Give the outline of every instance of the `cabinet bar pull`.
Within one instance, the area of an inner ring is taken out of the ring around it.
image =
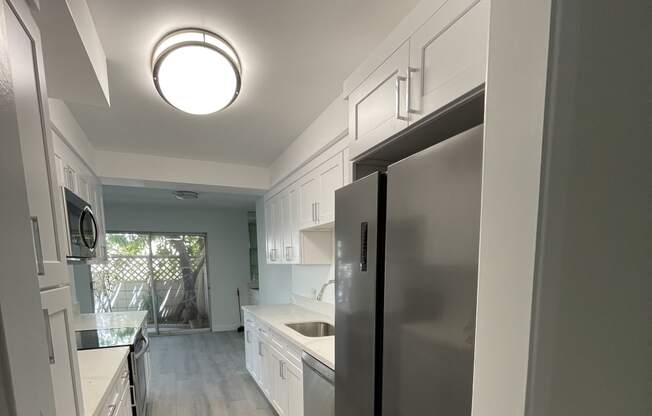
[[[401,116],[400,113],[400,85],[401,81],[406,81],[406,77],[398,75],[396,76],[395,85],[395,98],[396,102],[395,115],[396,119],[404,121],[407,121],[407,117]]]
[[[316,218],[316,222],[318,222],[320,221],[319,208],[319,202],[316,202],[315,205]]]
[[[31,220],[32,230],[33,236],[34,246],[37,264],[37,274],[41,276],[45,275],[44,261],[39,228],[38,217],[32,215]]]
[[[264,357],[264,356],[262,352],[263,351],[262,348],[262,344],[259,340],[258,345],[258,352],[259,356]]]
[[[51,326],[49,314],[49,309],[42,309],[43,313],[45,324],[46,337],[48,342],[49,361],[52,366],[56,363],[53,343]]]
[[[284,380],[285,380],[284,370],[284,366],[285,362],[283,361],[279,361],[279,377]]]
[[[413,69],[409,67],[407,68],[406,87],[406,102],[405,109],[406,119],[408,118],[410,113],[412,113],[411,106],[410,107],[411,97],[411,73]]]

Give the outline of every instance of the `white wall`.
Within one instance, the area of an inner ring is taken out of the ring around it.
[[[528,397],[527,416],[613,415],[652,416],[652,213],[652,81],[650,40],[652,36],[652,4],[649,0],[620,2],[616,8],[611,0],[566,0],[554,2],[544,145],[541,204]]]
[[[246,209],[208,208],[195,209],[141,205],[117,204],[108,203],[105,208],[107,230],[127,231],[189,232],[208,233],[207,247],[211,305],[212,327],[214,331],[229,330],[235,329],[239,324],[239,316],[235,289],[239,288],[242,295],[247,293],[250,276],[249,261],[248,215]]]
[[[95,163],[96,151],[91,143],[66,104],[62,100],[49,98],[48,102],[51,126],[57,133],[57,134],[64,142],[86,165],[91,172],[96,175]]]
[[[530,323],[534,275],[544,112],[548,56],[549,28],[551,0],[532,1],[491,0],[488,69],[486,87],[485,126],[481,223],[472,415],[477,416],[523,416],[525,409],[526,387],[530,342]]]
[[[331,265],[294,265],[292,268],[292,285],[291,289],[293,295],[299,295],[304,297],[315,298],[322,286],[330,280],[334,279],[334,267]],[[334,285],[331,284],[325,289],[322,301],[329,304],[334,304]]]
[[[348,104],[341,95],[335,99],[283,152],[270,166],[270,185],[275,185],[303,165],[308,162],[326,148],[346,135],[348,127]]]
[[[130,181],[138,184],[144,181],[167,182],[171,183],[195,185],[206,185],[219,187],[258,190],[269,190],[269,169],[261,167],[178,158],[107,151],[96,151],[97,173],[104,184],[110,183],[128,185]]]

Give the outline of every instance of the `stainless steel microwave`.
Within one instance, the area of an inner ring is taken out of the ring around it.
[[[64,193],[69,239],[69,252],[68,259],[72,261],[81,261],[96,258],[96,247],[98,240],[98,227],[90,204],[85,201],[69,189],[64,188]]]

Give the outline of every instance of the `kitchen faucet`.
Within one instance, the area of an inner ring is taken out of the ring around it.
[[[322,301],[325,289],[328,285],[336,283],[334,279],[328,281],[322,285],[320,290],[315,300]]]

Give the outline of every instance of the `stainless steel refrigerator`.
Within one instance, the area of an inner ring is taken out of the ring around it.
[[[389,166],[386,173],[375,173],[336,191],[335,231],[336,257],[336,335],[335,416],[408,415],[434,415],[459,416],[471,414],[471,407],[479,234],[483,127],[480,125]]]

